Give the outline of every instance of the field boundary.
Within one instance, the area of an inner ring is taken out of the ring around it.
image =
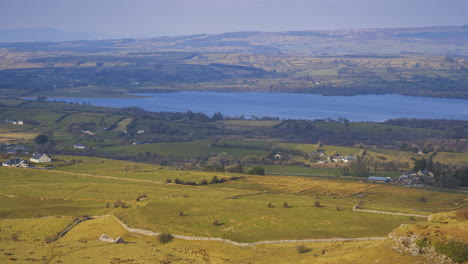
[[[318,239],[289,240],[258,241],[260,242],[243,243],[237,242],[230,240],[221,238],[203,237],[196,237],[171,234],[175,238],[184,240],[195,241],[213,241],[222,242],[242,247],[250,247],[260,245],[269,244],[292,243],[307,243],[330,242],[340,242],[363,241],[367,241],[384,240],[388,237],[377,237],[355,238],[340,238]],[[124,228],[131,233],[135,233],[148,236],[157,236],[162,233],[155,232],[148,230],[133,228],[131,228],[114,215],[105,215],[113,218]],[[97,216],[100,217],[106,217],[104,216]]]
[[[426,218],[430,217],[427,215],[411,214],[401,213],[389,212],[383,211],[369,210],[354,208],[351,210],[358,212],[376,213],[381,214],[385,214],[398,216],[402,216],[419,217]]]

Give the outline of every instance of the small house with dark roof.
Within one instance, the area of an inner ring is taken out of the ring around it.
[[[21,167],[25,168],[30,166],[29,165],[28,161],[20,158],[15,158],[10,160],[9,160],[2,163],[2,166],[11,167]]]

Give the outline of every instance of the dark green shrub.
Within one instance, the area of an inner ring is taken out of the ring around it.
[[[468,244],[464,243],[456,242],[443,243],[441,242],[437,242],[433,244],[436,252],[444,255],[450,258],[455,262],[460,263],[464,263],[468,261]]]
[[[265,171],[263,167],[261,166],[255,166],[250,169],[249,169],[247,173],[249,174],[258,175],[265,175]]]
[[[158,240],[159,242],[165,244],[163,243],[167,243],[171,241],[172,241],[173,237],[171,234],[166,233],[162,233],[158,235]]]

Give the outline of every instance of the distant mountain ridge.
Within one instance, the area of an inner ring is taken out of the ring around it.
[[[63,51],[83,53],[94,53],[118,51],[120,53],[184,52],[227,53],[243,53],[286,54],[316,56],[369,55],[390,54],[422,54],[457,55],[468,56],[468,25],[463,26],[451,26],[400,28],[390,28],[292,31],[272,32],[249,31],[241,32],[230,32],[218,34],[202,34],[182,36],[166,36],[150,38],[130,38],[110,39],[100,34],[92,33],[69,33],[53,28],[43,28],[12,30],[0,30],[0,47],[39,51]]]
[[[97,33],[81,32],[67,32],[60,30],[56,28],[48,27],[39,27],[37,28],[32,28],[10,29],[0,30],[0,42],[58,42],[80,40],[97,40],[106,38],[110,38],[113,36]]]

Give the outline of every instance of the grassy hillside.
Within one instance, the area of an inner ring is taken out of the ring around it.
[[[0,244],[0,261],[7,263],[11,262],[18,263],[131,263],[255,263],[311,263],[357,263],[376,263],[413,263],[418,259],[407,255],[401,255],[394,251],[388,249],[386,241],[318,243],[306,243],[302,244],[310,251],[301,254],[297,253],[296,244],[284,244],[264,245],[253,247],[240,247],[218,242],[209,242],[199,241],[195,242],[176,239],[166,244],[159,243],[155,237],[148,237],[131,234],[126,231],[111,218],[107,217],[86,221],[78,225],[63,237],[55,242],[48,244],[44,242],[44,232],[36,227],[45,224],[52,230],[56,232],[61,231],[66,225],[60,225],[61,218],[24,220],[16,220],[15,224],[19,224],[19,233],[29,229],[29,237],[12,238],[4,232]],[[121,236],[129,243],[121,244],[114,244],[96,241],[103,234],[113,237]],[[11,220],[0,220],[0,229],[5,230],[10,230]]]
[[[90,159],[73,165],[58,168],[54,171],[39,171],[35,170],[2,168],[2,186],[0,190],[5,197],[1,214],[9,218],[33,217],[37,215],[45,216],[114,214],[130,225],[152,230],[189,235],[202,236],[223,237],[239,241],[250,241],[315,237],[319,238],[340,237],[382,236],[400,224],[415,221],[408,217],[354,212],[350,209],[359,202],[363,208],[384,211],[427,214],[435,211],[450,210],[464,206],[464,195],[416,190],[393,186],[371,184],[352,181],[332,180],[311,178],[270,176],[251,176],[225,183],[194,187],[171,184],[164,184],[165,180],[177,178],[199,182],[203,179],[210,181],[213,176],[220,178],[233,176],[230,174],[195,172],[160,169],[155,170],[150,166],[115,161]],[[140,202],[135,201],[136,197],[145,193],[150,199]],[[118,200],[127,204],[126,208],[115,207]],[[223,224],[217,227],[211,223],[215,220]],[[321,207],[314,206],[314,201],[320,201]],[[291,221],[295,223],[293,227],[287,223]],[[283,206],[284,202],[288,203],[288,209]],[[425,201],[421,203],[421,197],[426,197]],[[178,216],[181,211],[185,216]]]
[[[225,177],[230,174],[184,171],[156,168],[152,165],[84,157],[61,156],[60,158],[80,160],[77,164],[56,168],[52,171],[0,167],[0,192],[1,196],[0,217],[0,249],[6,254],[0,254],[0,260],[28,263],[34,260],[41,262],[92,263],[104,261],[114,263],[170,262],[219,263],[295,263],[355,263],[359,258],[361,263],[415,263],[416,258],[389,250],[391,241],[300,243],[306,248],[305,253],[298,253],[296,244],[278,244],[240,247],[219,242],[196,242],[177,239],[167,244],[161,244],[153,237],[131,234],[109,216],[81,222],[63,237],[52,243],[46,243],[71,224],[75,216],[113,214],[131,227],[190,236],[220,237],[242,242],[285,239],[374,237],[385,236],[402,223],[412,224],[425,223],[425,218],[351,211],[352,207],[359,203],[362,208],[383,211],[423,214],[465,208],[466,195],[461,193],[444,193],[348,180],[278,176],[245,176],[241,179],[203,186],[187,186],[162,183],[163,179],[174,177],[189,180],[209,179],[214,176]],[[122,236],[128,244],[112,244],[96,241],[103,233],[114,238]],[[147,200],[136,201],[136,197],[146,193]],[[320,207],[314,205],[316,201],[320,201]]]

